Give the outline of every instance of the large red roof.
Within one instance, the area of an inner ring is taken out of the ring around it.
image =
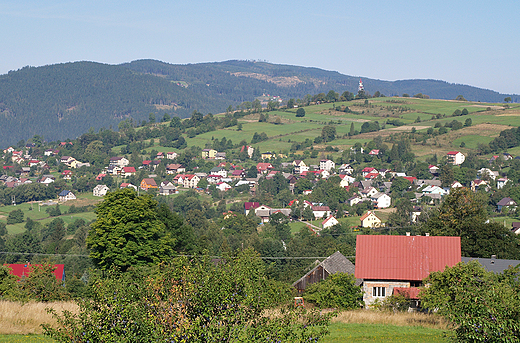
[[[461,261],[461,252],[460,237],[428,236],[397,236],[375,235],[358,235],[356,246],[356,265],[355,276],[359,279],[400,280],[414,280],[419,281],[428,276],[430,272],[443,270],[447,266],[452,266]]]

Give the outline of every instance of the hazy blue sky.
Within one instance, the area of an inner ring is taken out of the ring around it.
[[[505,0],[499,2],[474,0],[428,1],[274,1],[198,1],[132,1],[89,0],[83,1],[44,1],[38,0],[10,1],[0,0],[0,43],[2,47],[0,62],[0,75],[27,65],[36,66],[63,62],[86,60],[114,64],[148,58],[180,64],[238,59],[260,59],[275,63],[317,67],[350,75],[389,80],[420,78],[437,79],[495,90],[504,93],[520,93],[520,40],[519,1]]]

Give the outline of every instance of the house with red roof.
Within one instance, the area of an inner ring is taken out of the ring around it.
[[[256,208],[260,207],[260,203],[258,202],[245,202],[244,205],[245,215],[248,215],[251,210],[253,210],[253,212]]]
[[[366,167],[362,170],[362,174],[364,178],[367,174],[374,173],[378,173],[378,170],[372,167]]]
[[[339,222],[334,216],[330,215],[327,219],[323,220],[321,224],[322,224],[322,228],[325,229],[332,227],[338,224],[339,224]]]
[[[260,162],[262,163],[258,163],[256,167],[257,167],[257,171],[260,173],[266,173],[270,170],[274,169],[274,168],[271,163],[266,163]]]
[[[375,172],[371,172],[373,173],[369,173],[365,175],[364,176],[365,180],[372,180],[376,179],[379,175],[379,173]]]
[[[136,172],[135,167],[123,167],[122,172],[122,176],[125,177],[129,177],[136,174]]]
[[[22,280],[31,273],[34,269],[38,268],[42,268],[42,264],[36,264],[32,265],[28,263],[24,264],[6,264],[7,267],[10,268],[10,274],[15,275],[21,280]],[[64,264],[55,264],[53,273],[56,277],[57,280],[65,281],[65,277]]]
[[[358,235],[356,243],[356,256],[355,277],[363,280],[362,288],[365,305],[369,306],[377,300],[381,301],[394,294],[406,294],[418,304],[418,287],[422,286],[422,281],[432,272],[445,270],[446,266],[453,266],[461,261],[461,250],[460,237],[430,236],[411,236],[375,235]]]
[[[448,163],[450,163],[454,165],[458,165],[462,164],[465,160],[465,155],[458,151],[451,151],[447,153],[447,157]]]
[[[200,180],[200,179],[197,175],[191,174],[186,174],[188,175],[184,175],[183,182],[183,187],[188,188],[197,188],[198,183]]]

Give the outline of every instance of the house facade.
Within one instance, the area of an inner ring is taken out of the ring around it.
[[[93,196],[101,197],[105,195],[109,191],[109,187],[105,185],[97,185],[93,190]]]
[[[367,213],[363,215],[360,219],[361,225],[362,227],[371,228],[377,228],[383,226],[381,219],[375,215],[373,211],[368,211]]]
[[[447,153],[447,157],[448,163],[450,163],[454,165],[461,165],[465,160],[465,155],[458,151],[451,151]]]

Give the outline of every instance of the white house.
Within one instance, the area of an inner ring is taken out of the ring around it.
[[[218,184],[217,182],[216,188],[220,190],[221,191],[226,191],[232,188],[231,187],[231,186],[225,182],[219,182]]]
[[[504,187],[509,181],[507,178],[508,177],[503,177],[505,178],[500,178],[497,180],[497,184],[496,185],[497,189],[500,189]]]
[[[357,180],[353,177],[349,175],[343,174],[341,174],[339,175],[341,179],[340,184],[341,187],[346,187],[350,185],[352,183],[356,181]]]
[[[325,170],[330,172],[331,170],[335,169],[335,162],[327,159],[328,160],[321,160],[320,163],[319,169],[321,170]]]
[[[391,197],[385,193],[380,193],[380,192],[375,194],[371,197],[371,201],[373,202],[375,207],[382,208],[386,208],[390,207],[391,203]]]
[[[175,152],[167,152],[166,154],[166,158],[171,160],[175,160],[173,159],[177,158],[178,154]]]
[[[327,206],[312,206],[313,213],[315,218],[325,218],[330,216],[331,214],[330,208]]]
[[[324,229],[332,227],[338,224],[339,224],[339,222],[334,216],[330,215],[328,218],[323,221],[322,222],[322,228]]]
[[[351,175],[354,171],[350,164],[342,164],[339,168],[339,172],[341,173],[345,173]]]
[[[303,160],[294,160],[292,164],[294,167],[294,173],[296,174],[300,174],[304,172],[309,171],[309,166],[307,166]]]
[[[105,195],[109,191],[109,187],[105,185],[97,185],[93,190],[93,196],[101,197]]]
[[[447,153],[447,155],[448,163],[452,163],[454,165],[458,165],[462,164],[465,160],[465,155],[458,151],[451,151]]]
[[[64,202],[70,200],[75,200],[76,198],[76,197],[71,191],[67,190],[62,190],[64,191],[60,192],[58,196],[60,201]]]
[[[116,165],[122,168],[123,167],[127,166],[129,164],[129,160],[124,157],[112,157],[111,159],[110,157],[109,164],[112,165]]]

